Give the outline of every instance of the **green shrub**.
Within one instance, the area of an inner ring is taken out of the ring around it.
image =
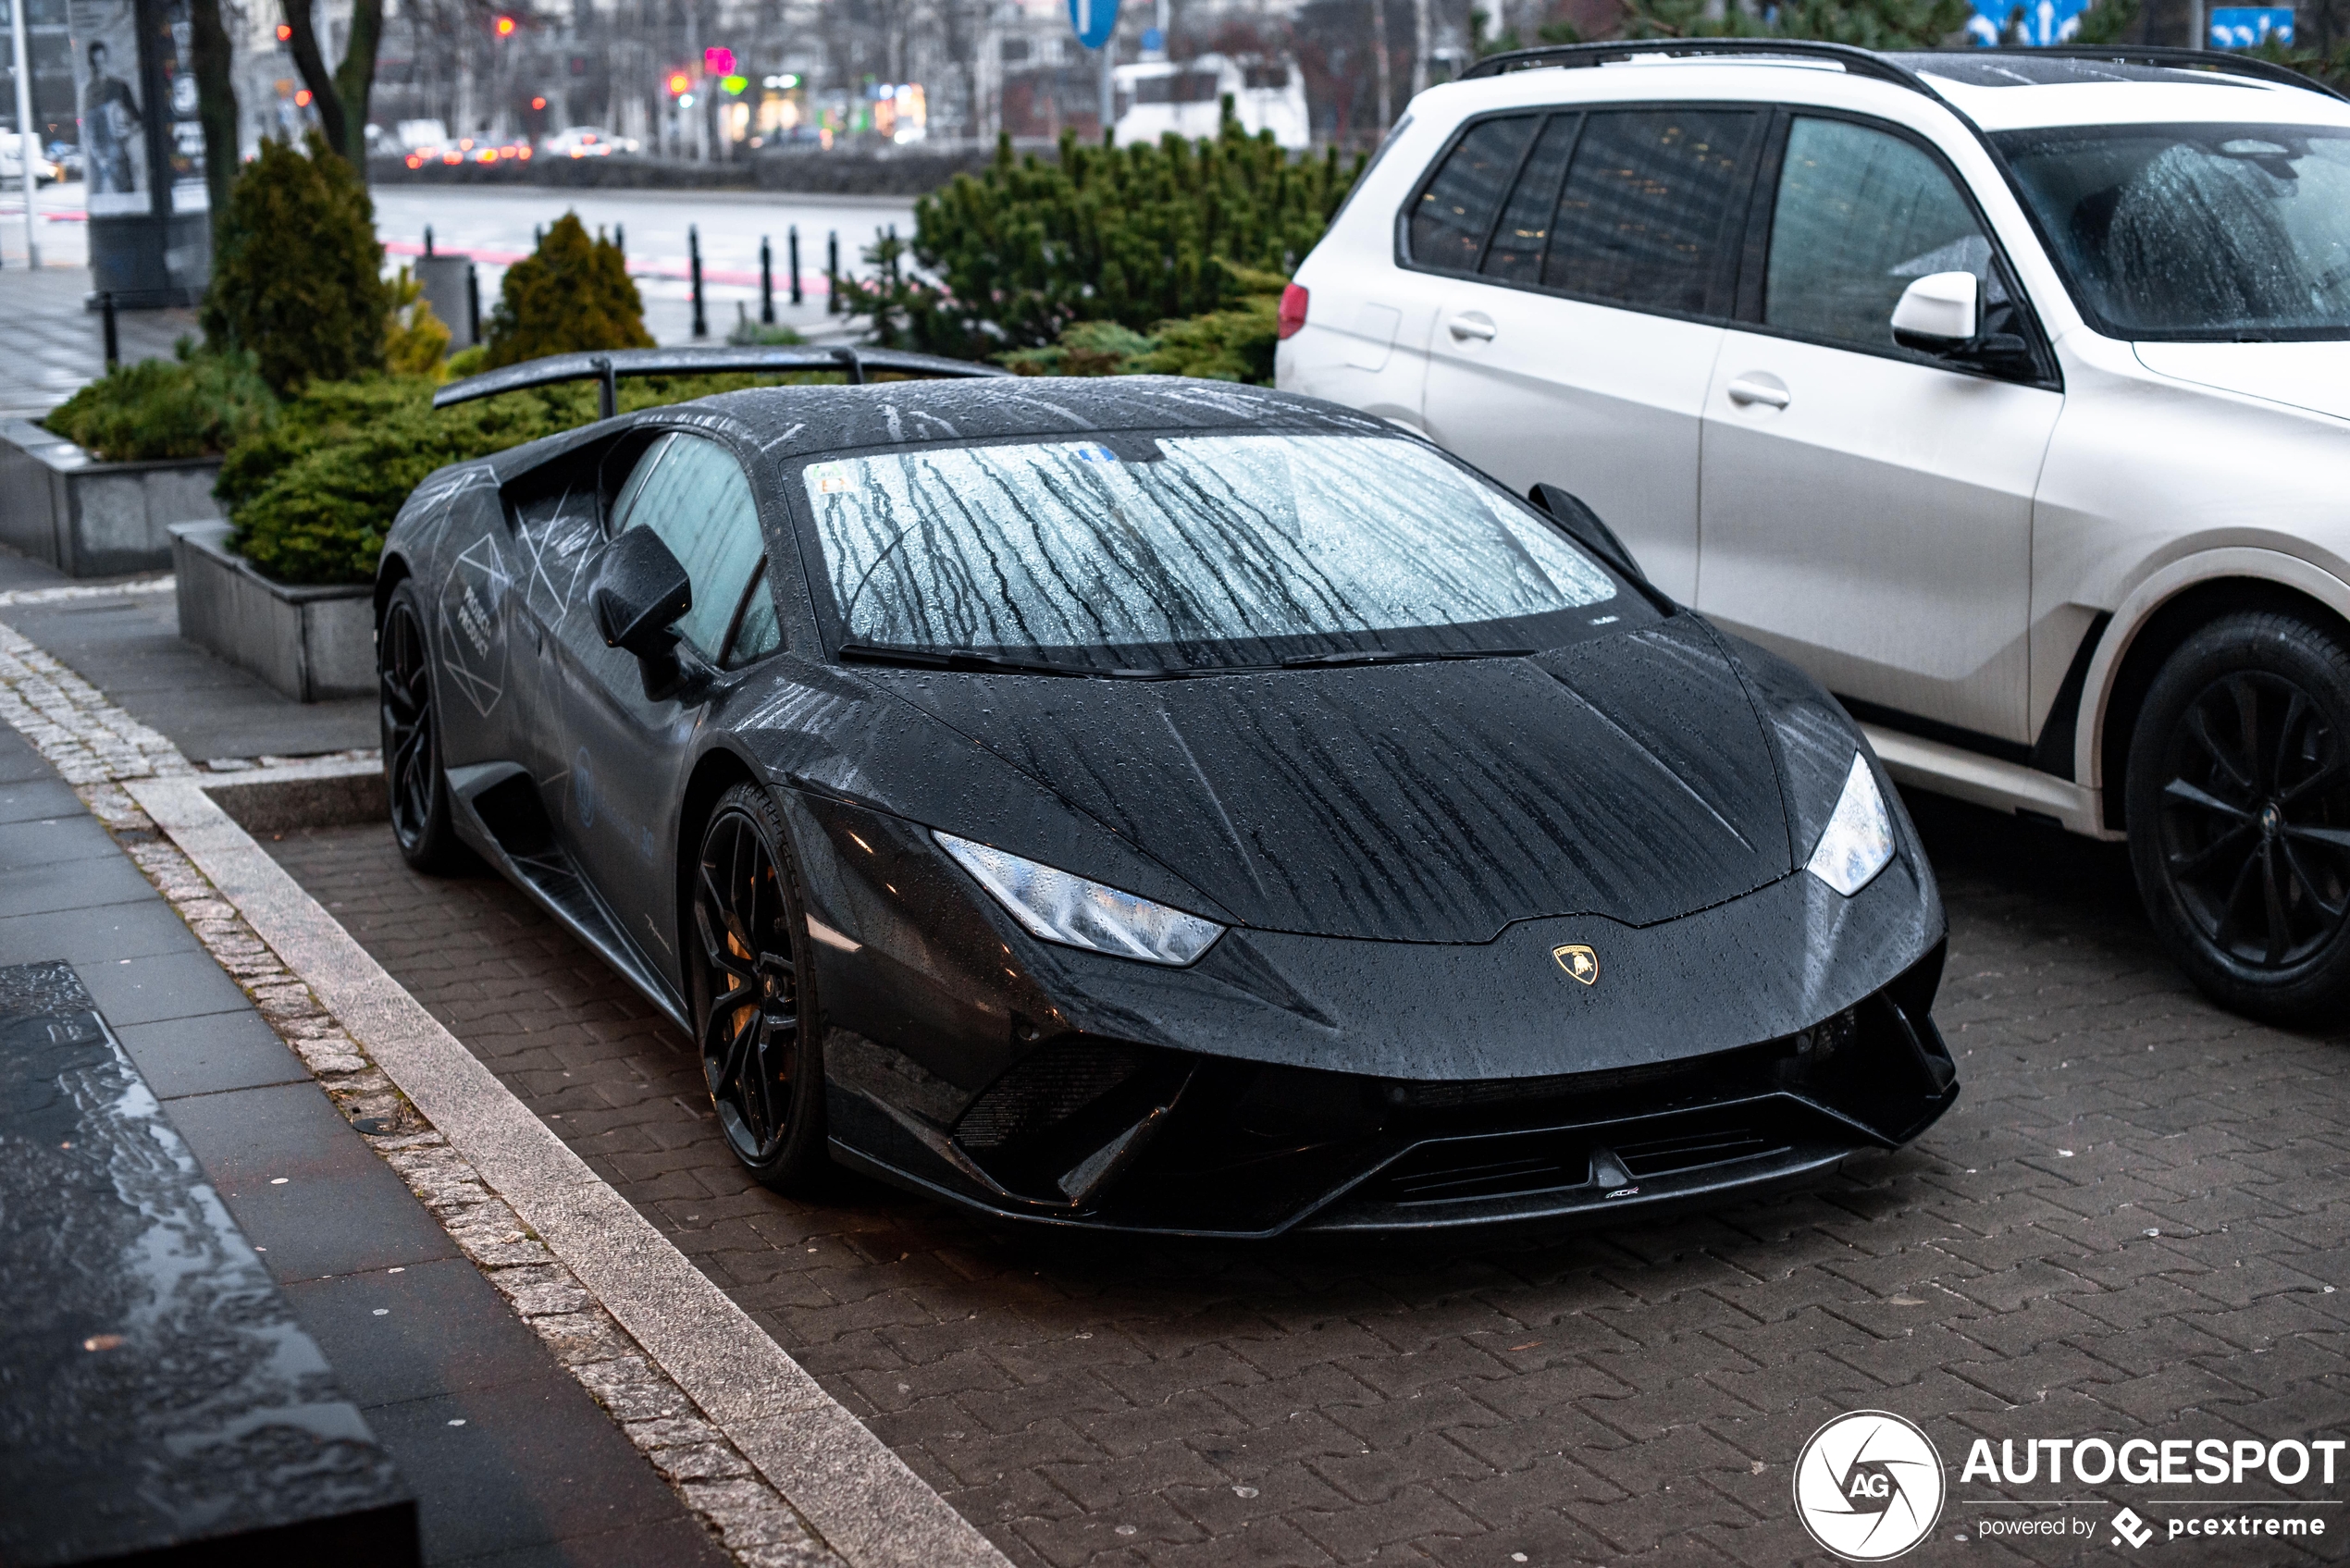
[[[509,393],[435,412],[429,403],[437,384],[423,376],[376,376],[345,382],[314,382],[282,405],[274,426],[229,452],[215,491],[236,526],[230,544],[266,576],[289,584],[344,584],[372,581],[386,534],[414,487],[446,463],[478,457],[591,422],[596,416],[596,388],[584,382]],[[775,381],[776,377],[734,376],[630,378],[620,383],[622,413]],[[784,377],[790,380],[833,378],[823,373]]]
[[[1053,345],[1071,323],[1099,319],[1146,332],[1155,323],[1222,312],[1243,294],[1218,258],[1263,272],[1291,272],[1321,234],[1362,168],[1361,157],[1342,163],[1337,152],[1294,160],[1267,135],[1243,133],[1228,105],[1218,136],[1194,142],[1169,135],[1155,144],[1090,146],[1064,134],[1058,162],[1013,154],[1008,138],[982,175],[964,175],[916,204],[917,228],[910,246],[884,233],[866,253],[880,278],[843,280],[842,300],[851,313],[871,316],[877,340],[967,357]]]
[[[1056,341],[1048,346],[1006,352],[996,356],[997,362],[1023,376],[1105,377],[1135,373],[1136,362],[1159,348],[1159,340],[1110,321],[1082,321],[1066,327]]]
[[[568,212],[544,233],[534,254],[506,270],[500,302],[489,322],[487,366],[495,367],[568,352],[655,346],[643,326],[641,297],[626,271],[620,248],[600,236],[591,241],[575,214]]]
[[[274,418],[277,402],[248,353],[213,353],[182,338],[174,359],[118,365],[45,416],[45,426],[105,461],[145,461],[216,455],[261,434]]]
[[[351,163],[333,154],[314,132],[302,153],[279,142],[264,140],[257,159],[238,173],[216,241],[213,279],[201,315],[208,344],[217,352],[250,352],[268,387],[282,395],[311,379],[340,380],[381,367],[391,290],[381,276],[383,253],[373,230],[372,204]]]
[[[422,375],[438,381],[447,377],[446,358],[452,335],[424,299],[420,282],[414,278],[409,267],[402,265],[390,289],[385,336],[385,367],[395,375]]]
[[[1280,296],[1289,280],[1285,277],[1224,264],[1236,296],[1226,308],[1179,320],[1161,322],[1156,329],[1157,346],[1132,366],[1138,373],[1174,375],[1272,386]]]
[[[1089,321],[1070,325],[1051,346],[1002,352],[996,359],[1020,375],[1095,377],[1135,374],[1172,375],[1271,386],[1273,379],[1280,298],[1287,278],[1221,263],[1238,296],[1229,308],[1185,318],[1160,322],[1149,336],[1113,322]]]

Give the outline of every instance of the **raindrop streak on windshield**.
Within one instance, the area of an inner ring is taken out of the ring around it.
[[[1165,673],[1515,654],[1596,633],[1586,608],[1609,603],[1611,634],[1657,618],[1537,512],[1416,442],[1392,438],[1268,434],[1096,440],[955,447],[807,463],[802,473],[846,656],[983,669],[1045,663],[1078,673],[1143,669]]]

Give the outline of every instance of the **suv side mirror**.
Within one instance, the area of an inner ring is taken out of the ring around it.
[[[1981,301],[1979,281],[1972,272],[1949,271],[1917,278],[1906,287],[1890,317],[1894,340],[1902,347],[1929,352],[1945,352],[1974,340],[1981,334]]]
[[[1559,523],[1577,542],[1635,582],[1647,586],[1647,579],[1632,554],[1612,529],[1579,498],[1559,487],[1540,482],[1529,490],[1528,500]]]
[[[673,627],[693,606],[689,575],[662,538],[649,527],[626,529],[604,549],[589,589],[589,602],[597,628],[608,645],[627,651],[638,660],[647,701],[695,701],[708,685],[712,674],[701,659],[679,641]]]

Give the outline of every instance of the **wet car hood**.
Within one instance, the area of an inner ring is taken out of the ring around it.
[[[1261,930],[1357,938],[1453,943],[1490,941],[1515,920],[1587,913],[1641,926],[1724,902],[1788,873],[1792,864],[1782,794],[1762,720],[1713,636],[1685,619],[1528,657],[1207,676],[1147,682],[891,670],[860,671],[876,685],[986,749],[1206,895],[1241,924]]]

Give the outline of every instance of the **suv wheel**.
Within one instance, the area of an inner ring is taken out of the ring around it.
[[[2350,1003],[2350,657],[2338,636],[2297,617],[2271,611],[2229,614],[2196,632],[2165,662],[2147,696],[2129,753],[2125,800],[2135,877],[2154,926],[2196,985],[2222,1005],[2255,1018],[2285,1024],[2309,1023]]]

